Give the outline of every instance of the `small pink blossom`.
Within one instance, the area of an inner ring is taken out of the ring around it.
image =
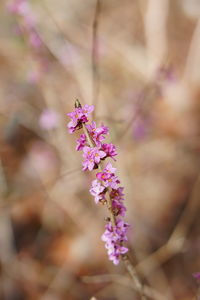
[[[106,180],[104,180],[104,186],[106,187],[110,187],[114,189],[115,189],[119,186],[118,185],[120,182],[117,176],[110,176],[112,177]]]
[[[105,198],[104,196],[105,186],[104,188],[98,180],[93,180],[92,182],[92,186],[90,190],[90,192],[95,198],[95,202],[97,203]]]
[[[108,134],[108,127],[107,127],[103,125],[99,127],[97,127],[95,122],[94,121],[90,124],[86,125],[87,128],[93,140],[97,146],[101,146],[102,141],[105,139],[105,135]]]
[[[116,170],[117,169],[113,167],[111,163],[107,163],[106,167],[104,168],[104,172],[111,173],[109,174],[114,174]]]
[[[194,278],[198,279],[199,281],[200,279],[200,272],[197,272],[192,274]]]
[[[77,143],[76,150],[78,151],[83,150],[83,149],[86,144],[86,138],[85,134],[81,134],[79,138],[78,140],[77,138]]]
[[[36,32],[32,31],[34,32],[31,32],[29,37],[29,41],[32,47],[34,47],[36,49],[40,48],[42,46],[42,42],[39,36]]]
[[[109,258],[114,264],[118,264],[120,259],[120,256],[128,252],[128,248],[125,247],[121,244],[125,241],[127,241],[127,236],[126,236],[129,225],[119,218],[116,223],[116,226],[112,226],[111,222],[107,223],[105,227],[106,229],[104,233],[101,238],[105,243],[105,248],[107,249]]]
[[[12,1],[11,3],[11,1],[7,4],[7,8],[10,13],[15,14],[25,14],[23,13],[27,11],[27,8],[28,4],[26,0],[16,0]]]
[[[83,156],[85,160],[83,162],[83,169],[84,171],[87,170],[87,169],[91,171],[93,168],[94,170],[95,165],[99,164],[100,160],[106,156],[106,153],[98,149],[100,148],[96,147],[93,147],[93,148],[86,146],[83,149]]]
[[[118,244],[119,245],[111,244],[106,244],[106,247],[108,251],[108,256],[111,261],[116,265],[118,265],[119,264],[121,255],[122,255],[128,252],[128,248]]]
[[[110,179],[113,175],[111,173],[103,172],[98,172],[96,175],[97,179],[98,179],[102,181],[106,181]]]
[[[93,113],[94,107],[93,105],[89,105],[87,104],[83,106],[82,109],[84,115],[88,117],[90,113],[91,115],[92,111]]]
[[[123,192],[124,188],[122,187],[120,187],[116,189],[112,189],[111,193],[110,194],[111,198],[117,200],[117,201],[121,201],[124,200],[124,194]]]
[[[117,225],[116,225],[118,232],[122,232],[121,233],[127,241],[127,239],[126,234],[128,229],[130,226],[126,221],[125,223],[122,219],[118,219],[117,221]]]
[[[126,212],[126,207],[123,205],[124,204],[118,201],[114,200],[112,202],[113,211],[115,215],[115,216],[119,216],[117,215],[124,217]]]
[[[112,167],[111,163],[108,163],[102,172],[98,172],[96,175],[97,179],[102,180],[105,187],[110,187],[114,189],[117,189],[118,185],[120,182],[118,178],[114,173],[116,169]]]
[[[114,145],[110,143],[108,144],[102,144],[101,149],[106,153],[106,157],[110,157],[114,160],[117,160],[113,157],[117,155],[116,149],[115,145]]]
[[[89,114],[93,111],[94,107],[95,106],[86,105],[82,107],[84,108],[77,108],[72,112],[67,114],[71,119],[67,126],[69,130],[70,133],[72,133],[76,130],[82,127],[82,123],[84,123],[88,122],[88,118]]]

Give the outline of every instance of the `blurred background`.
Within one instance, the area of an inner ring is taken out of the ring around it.
[[[116,267],[109,261],[100,237],[104,230],[106,211],[100,206],[96,206],[88,190],[94,174],[81,171],[81,154],[75,151],[76,140],[80,132],[70,135],[65,127],[69,121],[66,114],[74,109],[74,101],[78,97],[82,104],[95,104],[94,117],[98,124],[103,123],[111,128],[108,141],[115,144],[118,151],[116,166],[125,191],[127,211],[127,220],[131,225],[129,236],[132,258],[144,283],[158,294],[150,299],[198,299],[198,279],[193,278],[193,273],[200,271],[200,244],[199,211],[200,181],[199,177],[200,153],[200,0],[108,0],[32,0],[0,1],[0,11],[0,182],[0,299],[5,300],[127,300],[138,299],[122,263]]]

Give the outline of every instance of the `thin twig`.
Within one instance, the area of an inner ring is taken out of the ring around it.
[[[146,41],[146,48],[148,60],[147,63],[147,72],[150,79],[153,74],[163,63],[166,56],[167,50],[167,27],[166,25],[168,16],[169,6],[169,1],[167,0],[159,1],[161,0],[147,0],[147,6],[144,18],[145,35]]]
[[[87,284],[92,284],[90,283],[97,284],[111,282],[129,287],[135,290],[135,286],[134,288],[133,285],[130,279],[124,276],[116,274],[105,274],[101,275],[89,276],[84,276],[82,277],[82,281]],[[144,286],[144,293],[146,296],[147,297],[156,300],[166,300],[166,297],[161,294],[152,288],[147,286]]]
[[[1,158],[0,159],[0,183],[1,189],[0,194],[0,198],[2,198],[9,193],[9,185],[8,181],[6,177],[5,171],[3,166]]]
[[[189,49],[188,54],[186,60],[183,77],[183,80],[186,81],[187,84],[189,84],[191,90],[191,84],[195,84],[198,85],[200,80],[199,71],[198,67],[200,60],[199,50],[200,44],[200,17],[197,21],[195,29],[191,40]]]
[[[92,96],[93,104],[95,103],[96,107],[97,106],[99,94],[99,80],[98,61],[98,34],[97,36],[98,31],[99,19],[101,9],[101,5],[100,0],[97,0],[96,3],[94,18],[93,24],[92,29],[93,27],[92,36],[92,79]],[[95,117],[95,113],[94,111],[94,115]]]

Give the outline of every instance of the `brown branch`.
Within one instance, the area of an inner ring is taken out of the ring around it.
[[[146,275],[147,276],[155,269],[175,255],[182,251],[186,240],[186,237],[191,226],[194,221],[196,216],[199,212],[200,206],[199,202],[200,180],[200,175],[198,175],[193,187],[190,198],[180,218],[178,223],[172,233],[166,244],[161,247],[153,253],[146,258],[136,266],[136,270]]]
[[[94,105],[94,102],[97,107],[99,92],[99,81],[98,62],[98,38],[97,34],[98,32],[99,18],[101,9],[101,5],[100,0],[97,0],[95,9],[94,18],[92,29],[92,50],[91,48],[92,54],[92,95],[93,103]],[[95,117],[95,112],[94,115]]]
[[[110,282],[118,284],[131,288],[135,290],[135,286],[134,288],[133,285],[130,279],[124,276],[116,274],[105,274],[101,275],[89,276],[84,276],[82,277],[82,281],[87,284],[95,284],[108,283]],[[144,286],[144,295],[149,298],[156,300],[166,300],[166,296],[164,296],[157,291],[152,288],[148,286]]]

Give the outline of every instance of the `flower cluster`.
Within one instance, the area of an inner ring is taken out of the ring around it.
[[[85,105],[81,108],[80,104],[73,112],[67,114],[71,119],[67,126],[70,134],[84,126],[85,133],[81,134],[77,142],[76,151],[83,151],[83,171],[87,170],[100,169],[96,174],[96,178],[92,181],[92,185],[90,189],[90,193],[94,198],[96,204],[101,203],[107,205],[113,217],[111,222],[110,218],[106,225],[104,234],[102,235],[102,239],[105,243],[109,258],[115,264],[119,264],[120,256],[125,254],[129,249],[122,244],[127,240],[127,232],[129,225],[121,219],[125,216],[126,209],[123,203],[124,200],[123,187],[119,187],[120,181],[116,173],[116,167],[115,169],[109,161],[103,169],[101,165],[102,161],[109,157],[115,160],[114,158],[117,154],[116,147],[110,143],[103,143],[109,132],[108,128],[102,124],[98,128],[94,121],[90,123],[88,118],[90,113],[93,111],[94,107],[89,105]]]
[[[82,123],[87,123],[88,121],[88,117],[90,113],[94,110],[94,106],[86,105],[84,105],[82,109],[82,107],[78,107],[72,112],[67,114],[71,119],[71,120],[68,124],[68,128],[70,133],[72,133],[76,130],[81,128],[82,127]]]
[[[113,261],[114,265],[119,263],[120,255],[125,254],[128,250],[128,248],[123,246],[123,242],[128,240],[126,235],[129,224],[120,219],[119,218],[116,222],[116,226],[112,226],[111,222],[110,222],[106,225],[106,229],[103,235],[102,234],[102,239],[105,243],[105,246],[108,252],[109,259]]]
[[[86,126],[93,140],[96,145],[97,146],[101,146],[102,142],[105,138],[105,135],[107,135],[109,131],[107,127],[103,125],[101,127],[97,127],[95,122],[93,121],[92,123],[88,125],[88,123]]]
[[[29,46],[31,50],[34,60],[36,60],[38,64],[38,69],[29,73],[28,77],[30,81],[37,81],[41,75],[42,72],[46,71],[48,63],[44,55],[45,48],[39,35],[37,30],[37,26],[36,17],[31,8],[31,6],[28,0],[11,0],[7,5],[8,12],[14,16],[15,16],[17,24],[16,27],[16,33],[21,36],[25,39]]]

